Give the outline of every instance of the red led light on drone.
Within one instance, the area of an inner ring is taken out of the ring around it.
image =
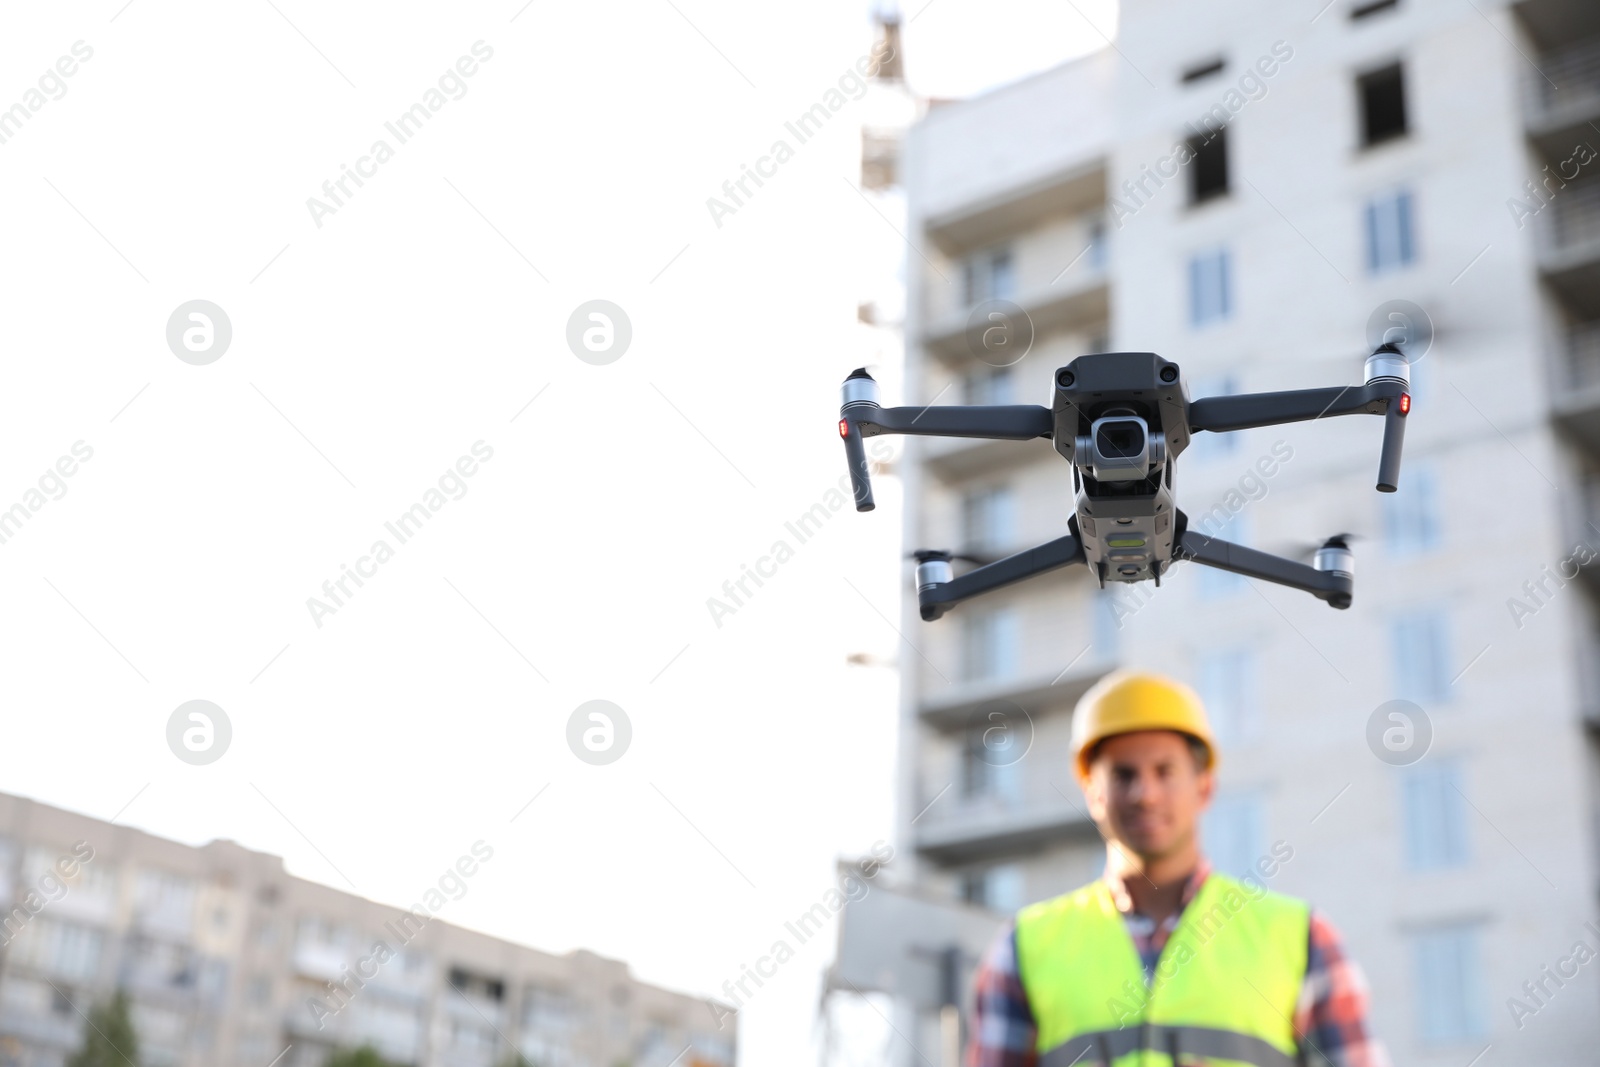
[[[847,438],[849,434],[848,427],[848,420],[841,418],[838,424],[840,436]]]
[[[1399,405],[1399,410],[1402,415],[1408,414],[1411,408],[1411,395],[1408,393],[1403,393],[1400,398]]]

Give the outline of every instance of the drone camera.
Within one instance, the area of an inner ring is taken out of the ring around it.
[[[1142,457],[1147,450],[1148,444],[1147,426],[1142,419],[1134,418],[1099,419],[1095,428],[1096,439],[1096,451],[1102,455],[1123,458]]]
[[[1163,436],[1159,433],[1152,434],[1144,417],[1123,414],[1104,416],[1093,421],[1088,435],[1077,441],[1077,454],[1085,458],[1093,478],[1098,481],[1133,481],[1145,478],[1153,465],[1159,465],[1164,459]]]

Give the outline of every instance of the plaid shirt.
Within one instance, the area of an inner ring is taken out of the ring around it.
[[[1303,1050],[1318,1052],[1335,1067],[1391,1067],[1385,1049],[1371,1034],[1367,1021],[1368,988],[1357,964],[1346,955],[1337,932],[1320,912],[1310,911],[1308,964],[1292,1025]],[[965,1067],[1035,1067],[1037,1030],[1018,970],[1014,923],[998,937],[977,974]],[[1143,964],[1148,984],[1161,952],[1184,910],[1211,871],[1203,859],[1185,883],[1178,910],[1158,924],[1132,910],[1132,901],[1119,881],[1108,875],[1107,881]]]

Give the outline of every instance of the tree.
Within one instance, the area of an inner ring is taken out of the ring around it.
[[[394,1067],[369,1045],[364,1045],[358,1048],[338,1051],[325,1062],[323,1067]]]
[[[119,990],[109,1002],[92,1007],[87,1015],[82,1048],[67,1061],[68,1067],[139,1067],[138,1038],[131,1019],[128,999],[124,991]]]

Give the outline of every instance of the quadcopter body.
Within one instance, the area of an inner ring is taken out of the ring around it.
[[[858,512],[875,507],[862,439],[884,433],[1020,440],[1047,438],[1074,469],[1075,505],[1064,536],[955,577],[949,552],[918,550],[917,585],[922,618],[933,620],[962,600],[1065,565],[1088,565],[1099,582],[1159,581],[1175,560],[1187,560],[1305,590],[1337,608],[1348,608],[1353,592],[1353,555],[1343,534],[1328,538],[1309,565],[1210,537],[1190,527],[1174,496],[1174,469],[1178,458],[1198,432],[1222,432],[1357,413],[1381,414],[1385,421],[1377,488],[1385,493],[1397,490],[1405,421],[1411,406],[1408,362],[1396,345],[1384,343],[1366,358],[1364,385],[1190,399],[1179,365],[1150,352],[1083,354],[1055,373],[1050,405],[880,407],[876,382],[863,367],[844,380],[839,430],[845,444]]]

